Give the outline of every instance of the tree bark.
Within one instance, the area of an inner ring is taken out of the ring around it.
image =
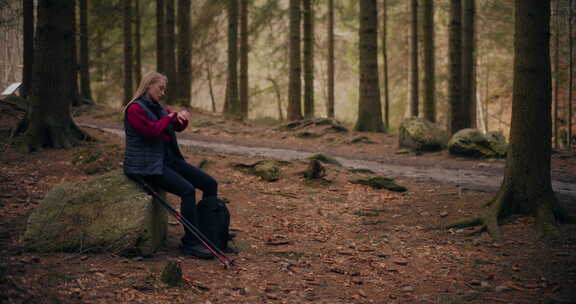
[[[88,12],[87,4],[87,0],[79,0],[80,40],[80,89],[81,97],[87,100],[92,100],[90,78],[90,68],[89,51],[88,36],[89,34],[88,29],[87,10]]]
[[[381,47],[383,62],[382,66],[383,70],[384,101],[384,126],[387,131],[390,127],[390,105],[388,73],[388,62],[387,39],[387,25],[388,21],[387,6],[387,0],[383,0],[382,5],[382,19],[381,42]]]
[[[191,43],[190,30],[191,22],[190,18],[191,6],[191,0],[179,0],[178,5],[178,87],[173,89],[178,89],[178,104],[185,107],[189,107],[191,102],[191,85],[192,81],[191,70]]]
[[[72,93],[73,71],[72,62],[69,57],[73,50],[74,36],[74,4],[73,0],[38,1],[38,20],[36,30],[36,47],[32,77],[31,106],[26,118],[21,125],[25,128],[25,144],[29,151],[34,151],[44,148],[67,148],[78,145],[83,141],[91,139],[75,125],[70,114],[70,107],[74,97]]]
[[[328,34],[327,32],[328,40],[328,54],[327,61],[328,59],[327,68],[327,89],[328,93],[327,104],[327,117],[331,118],[335,118],[335,100],[334,89],[335,83],[334,79],[335,75],[334,68],[334,9],[334,0],[328,0]]]
[[[135,51],[134,56],[134,81],[135,87],[138,87],[139,83],[142,78],[142,71],[141,38],[142,34],[141,33],[141,23],[142,15],[140,3],[140,0],[135,0],[134,13],[134,31],[135,29],[134,38]]]
[[[303,16],[304,38],[304,47],[303,51],[304,55],[304,118],[313,118],[315,110],[314,101],[314,23],[314,15],[313,0],[303,0]]]
[[[22,0],[23,8],[23,59],[22,82],[20,90],[20,94],[23,98],[27,98],[31,90],[32,73],[33,69],[34,47],[34,2],[29,0]]]
[[[237,0],[229,0],[228,3],[228,74],[226,100],[224,110],[225,114],[236,117],[240,114],[240,107],[238,89],[238,10],[238,4]]]
[[[165,53],[166,75],[168,79],[166,94],[166,104],[176,104],[178,93],[178,88],[179,86],[176,65],[176,44],[175,27],[176,23],[175,16],[175,0],[165,0],[166,7],[165,14],[166,19],[165,28],[166,37],[165,44]]]
[[[475,10],[475,0],[463,0],[462,3],[462,98],[463,114],[465,121],[463,123],[465,127],[476,128],[476,113],[475,84],[476,84],[475,77]]]
[[[410,84],[410,112],[412,117],[419,117],[419,77],[418,54],[418,0],[411,0],[411,44],[410,59],[411,57],[410,72],[411,77]]]
[[[496,196],[486,207],[483,215],[476,219],[463,222],[459,226],[481,225],[495,238],[500,238],[498,223],[502,219],[514,214],[534,216],[540,236],[553,235],[557,233],[556,220],[568,220],[568,216],[558,203],[551,185],[550,163],[551,159],[551,81],[549,39],[550,1],[535,1],[515,0],[514,77],[510,142],[503,181],[500,189]]]
[[[573,38],[572,23],[573,15],[572,11],[573,7],[573,0],[569,1],[568,17],[569,43],[569,73],[568,94],[568,98],[566,104],[566,117],[567,127],[566,148],[568,151],[572,151],[572,109],[573,87],[574,74],[573,61],[574,61],[573,54]]]
[[[156,0],[156,57],[157,71],[160,73],[165,73],[166,68],[165,65],[165,39],[165,7],[164,0]]]
[[[248,43],[248,0],[240,0],[240,45],[239,49],[240,55],[240,81],[239,85],[240,99],[241,117],[245,119],[248,117],[249,104],[248,59],[249,48]]]
[[[132,18],[132,0],[124,0],[123,3],[124,4],[123,9],[124,14],[123,19],[123,26],[124,48],[124,97],[123,104],[127,104],[131,100],[133,92],[133,85],[132,62],[133,59],[132,54],[132,32],[131,28]]]
[[[302,119],[301,100],[301,57],[300,42],[301,38],[300,21],[300,0],[290,0],[290,22],[289,57],[290,74],[289,72],[289,97],[287,115],[287,119],[293,121]]]
[[[378,71],[378,52],[377,43],[378,35],[377,31],[378,25],[377,4],[376,0],[364,0],[360,2],[359,55],[360,72],[359,87],[359,100],[358,117],[355,128],[358,131],[384,132],[384,128],[382,120]]]
[[[450,0],[450,12],[449,35],[449,51],[448,49],[449,68],[448,83],[449,81],[448,96],[448,130],[451,135],[458,131],[467,127],[465,123],[465,115],[462,103],[462,87],[461,66],[461,47],[462,43],[461,38],[461,0]]]
[[[423,117],[430,122],[436,122],[436,100],[435,95],[436,91],[435,80],[435,40],[434,17],[434,7],[433,0],[424,0],[423,15],[423,34],[424,78],[424,92],[423,113]]]
[[[555,70],[554,81],[554,89],[553,112],[553,147],[557,149],[559,148],[559,132],[558,134],[559,126],[559,99],[560,71],[559,51],[560,45],[560,34],[561,30],[560,21],[560,17],[558,13],[560,10],[560,0],[556,0],[555,28],[554,57],[554,66]]]

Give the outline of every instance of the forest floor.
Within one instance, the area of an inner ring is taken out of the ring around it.
[[[192,145],[182,149],[189,162],[196,165],[207,160],[206,171],[219,181],[220,195],[229,200],[233,230],[239,235],[233,242],[240,252],[232,256],[239,266],[225,269],[215,260],[200,260],[184,256],[178,251],[178,241],[183,229],[171,218],[167,245],[150,257],[129,257],[108,253],[43,253],[27,251],[21,241],[28,215],[42,200],[47,191],[56,184],[84,180],[107,171],[121,168],[124,139],[100,128],[122,129],[118,111],[104,108],[76,111],[75,122],[91,126],[82,128],[99,141],[67,150],[48,150],[32,153],[19,152],[9,131],[18,120],[9,109],[0,105],[0,134],[3,138],[0,154],[0,303],[455,303],[576,303],[576,225],[561,225],[559,239],[537,240],[532,217],[512,217],[502,225],[502,242],[493,241],[487,234],[470,235],[473,229],[431,230],[427,228],[474,214],[493,197],[497,188],[468,185],[422,177],[429,170],[441,168],[449,175],[464,172],[490,173],[499,184],[504,160],[466,159],[449,156],[445,151],[418,155],[397,149],[397,137],[385,134],[349,132],[335,132],[331,126],[313,124],[289,131],[265,123],[228,121],[217,115],[193,109],[191,126],[178,138],[230,144],[239,148],[237,152],[226,153]],[[305,152],[321,152],[344,159],[357,159],[404,166],[420,173],[391,177],[407,188],[406,192],[378,190],[348,182],[366,174],[354,173],[344,166],[326,165],[326,183],[309,183],[299,174],[307,168],[307,160],[296,159],[286,166],[280,181],[266,182],[233,169],[232,163],[250,164],[269,157],[241,153],[242,147],[286,149]],[[576,184],[576,154],[554,153],[552,162],[554,179],[569,185]],[[185,282],[177,287],[169,287],[160,281],[160,275],[167,261],[181,261]],[[568,195],[561,202],[574,213],[576,200]],[[177,206],[175,197],[168,198]]]

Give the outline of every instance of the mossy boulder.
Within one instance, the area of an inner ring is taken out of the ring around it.
[[[316,160],[322,163],[335,165],[338,166],[342,166],[342,164],[335,158],[331,156],[321,153],[317,153],[307,158],[309,160]]]
[[[494,158],[500,158],[506,155],[507,144],[502,136],[496,133],[492,133],[487,135],[476,129],[468,128],[467,129],[463,129],[455,133],[450,140],[448,144],[448,149],[450,154],[460,156]]]
[[[167,228],[167,216],[162,206],[156,202],[135,183],[127,178],[120,169],[82,182],[61,184],[54,187],[49,191],[40,205],[36,207],[28,219],[26,230],[23,236],[23,240],[27,248],[38,251],[64,251],[68,252],[85,251],[106,251],[125,254],[149,255],[164,244]]]
[[[413,151],[420,151],[424,152],[431,151],[437,151],[441,150],[445,147],[448,140],[448,136],[446,132],[442,130],[439,126],[422,118],[408,118],[401,123],[399,129],[399,147],[409,149]]]

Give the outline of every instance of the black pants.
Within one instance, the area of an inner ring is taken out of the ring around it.
[[[197,210],[195,192],[196,187],[202,191],[203,198],[213,196],[217,196],[218,192],[218,185],[215,179],[200,169],[193,166],[181,159],[170,161],[170,164],[164,166],[162,175],[144,176],[144,179],[152,186],[176,195],[181,198],[181,206],[180,210],[183,217],[185,218],[196,227],[198,227]],[[185,234],[182,240],[182,244],[191,245],[198,243],[198,241],[188,229],[185,229]]]

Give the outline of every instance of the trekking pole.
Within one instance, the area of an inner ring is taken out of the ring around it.
[[[229,258],[202,233],[198,228],[193,225],[177,211],[170,205],[155,191],[145,182],[141,178],[131,177],[136,181],[144,187],[144,189],[165,207],[166,210],[170,213],[186,228],[200,241],[201,245],[205,247],[211,254],[217,258],[219,262],[223,264],[226,268],[229,266],[235,266],[234,261]]]

